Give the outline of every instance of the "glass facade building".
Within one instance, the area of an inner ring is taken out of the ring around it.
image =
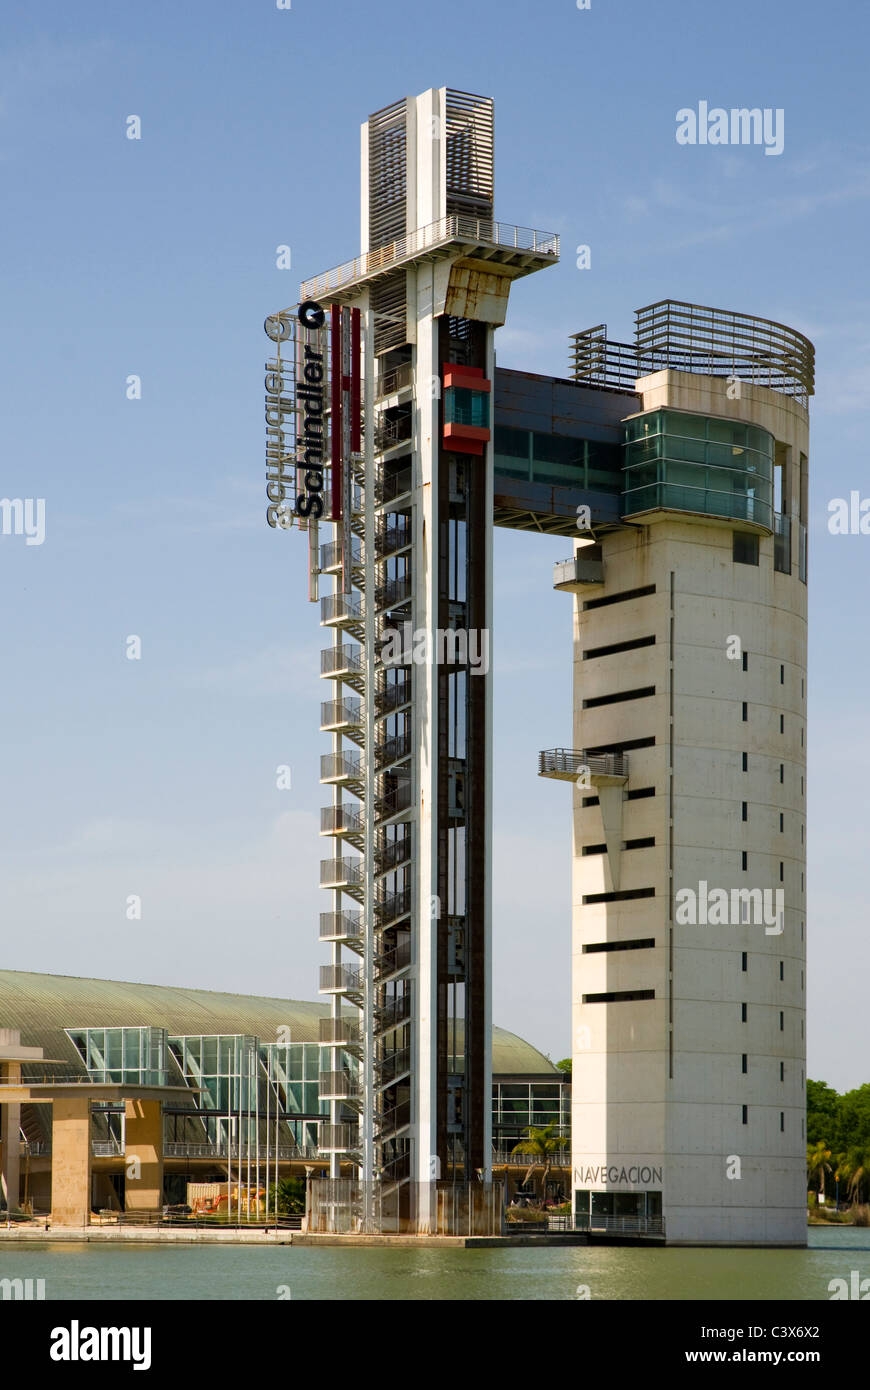
[[[758,525],[771,533],[774,528],[773,493],[774,437],[761,428],[739,421],[691,414],[677,410],[661,409],[628,420],[626,427],[623,492],[625,517],[660,509],[731,519]]]

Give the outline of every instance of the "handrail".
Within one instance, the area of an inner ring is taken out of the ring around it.
[[[560,243],[559,235],[519,226],[454,214],[449,215],[415,230],[383,247],[376,248],[302,283],[300,298],[320,300],[358,281],[380,273],[428,249],[454,241],[478,243],[541,255],[558,259]]]

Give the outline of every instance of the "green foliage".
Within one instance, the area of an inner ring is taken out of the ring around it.
[[[277,1187],[277,1210],[280,1215],[296,1215],[305,1212],[305,1184],[302,1178],[294,1177],[286,1177],[279,1180]],[[270,1206],[274,1211],[276,1186],[272,1185],[270,1189]]]
[[[555,1063],[556,1068],[565,1075],[570,1078],[572,1074],[572,1057],[567,1057]]]
[[[807,1119],[808,1175],[811,1189],[831,1194],[837,1184],[841,1202],[845,1200],[857,1207],[870,1198],[870,1082],[842,1095],[822,1081],[807,1080]]]

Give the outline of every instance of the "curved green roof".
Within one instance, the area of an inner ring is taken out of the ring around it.
[[[179,987],[13,971],[0,971],[0,1028],[19,1028],[24,1046],[42,1046],[46,1058],[64,1059],[80,1068],[82,1062],[64,1030],[82,1027],[145,1026],[166,1028],[171,1034],[226,1033],[254,1034],[265,1042],[275,1039],[279,1028],[289,1028],[292,1042],[317,1042],[319,1035],[319,1019],[329,1015],[329,1003],[288,1000]],[[555,1073],[554,1065],[533,1046],[515,1034],[493,1026],[493,1070],[494,1074]]]

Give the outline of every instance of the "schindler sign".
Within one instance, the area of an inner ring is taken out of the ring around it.
[[[267,524],[272,528],[292,526],[293,515],[314,520],[323,515],[324,443],[324,382],[325,374],[323,345],[325,313],[321,306],[308,300],[297,309],[299,332],[291,318],[282,314],[267,318],[264,326],[267,334],[277,346],[276,355],[266,365],[265,387]],[[290,341],[290,357],[281,358],[281,344]]]
[[[297,409],[297,462],[304,473],[302,489],[296,495],[296,511],[300,516],[318,518],[323,514],[324,448],[324,373],[323,352],[306,341],[300,344],[302,355],[300,362],[301,377],[297,377],[296,395]],[[307,301],[299,306],[298,317],[303,330],[316,330],[318,346],[325,317],[323,308],[313,301]]]

